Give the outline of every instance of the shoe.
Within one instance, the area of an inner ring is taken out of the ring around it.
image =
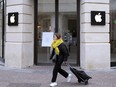
[[[58,86],[57,85],[57,83],[56,82],[52,82],[50,85],[50,87]]]
[[[72,74],[69,74],[67,78],[67,82],[70,82],[71,80],[71,78]]]

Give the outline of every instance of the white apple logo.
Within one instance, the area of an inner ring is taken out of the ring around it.
[[[95,21],[97,22],[101,22],[102,20],[101,16],[102,18],[102,16],[99,12],[96,16],[95,14]]]
[[[11,17],[10,16],[10,21],[11,23],[15,23],[15,17],[13,13]]]

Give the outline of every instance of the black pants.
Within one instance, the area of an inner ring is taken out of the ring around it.
[[[66,78],[68,77],[68,74],[65,70],[61,69],[61,64],[62,66],[63,61],[59,61],[61,62],[56,62],[53,70],[53,75],[51,83],[52,82],[56,82],[57,76],[58,72],[59,73]]]

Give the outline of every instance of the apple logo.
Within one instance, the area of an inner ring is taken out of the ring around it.
[[[11,17],[10,16],[10,21],[11,23],[15,23],[15,17],[13,13]]]
[[[98,22],[102,22],[102,17],[101,19],[102,16],[99,12],[96,16],[95,14],[95,21]]]

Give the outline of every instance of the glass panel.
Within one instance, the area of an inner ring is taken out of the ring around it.
[[[71,63],[76,64],[77,62],[77,32],[76,28],[77,30],[76,25],[76,1],[78,0],[59,0],[59,25],[60,31],[62,34],[64,42],[66,43],[68,48],[69,48],[70,55],[68,59],[69,63]]]
[[[111,60],[112,64],[114,62],[116,62],[116,0],[110,0],[110,34],[111,48]]]
[[[56,26],[54,24],[54,20],[53,20],[55,18],[55,0],[38,0],[38,36],[37,34],[38,42],[38,63],[49,63],[50,61],[49,62],[50,51],[50,47],[44,47],[40,46],[42,45],[42,32],[48,32],[53,31],[53,29],[55,27],[52,27],[52,29],[51,28],[51,18],[53,14],[53,19],[52,19],[53,21],[52,22],[52,26],[54,26]]]

